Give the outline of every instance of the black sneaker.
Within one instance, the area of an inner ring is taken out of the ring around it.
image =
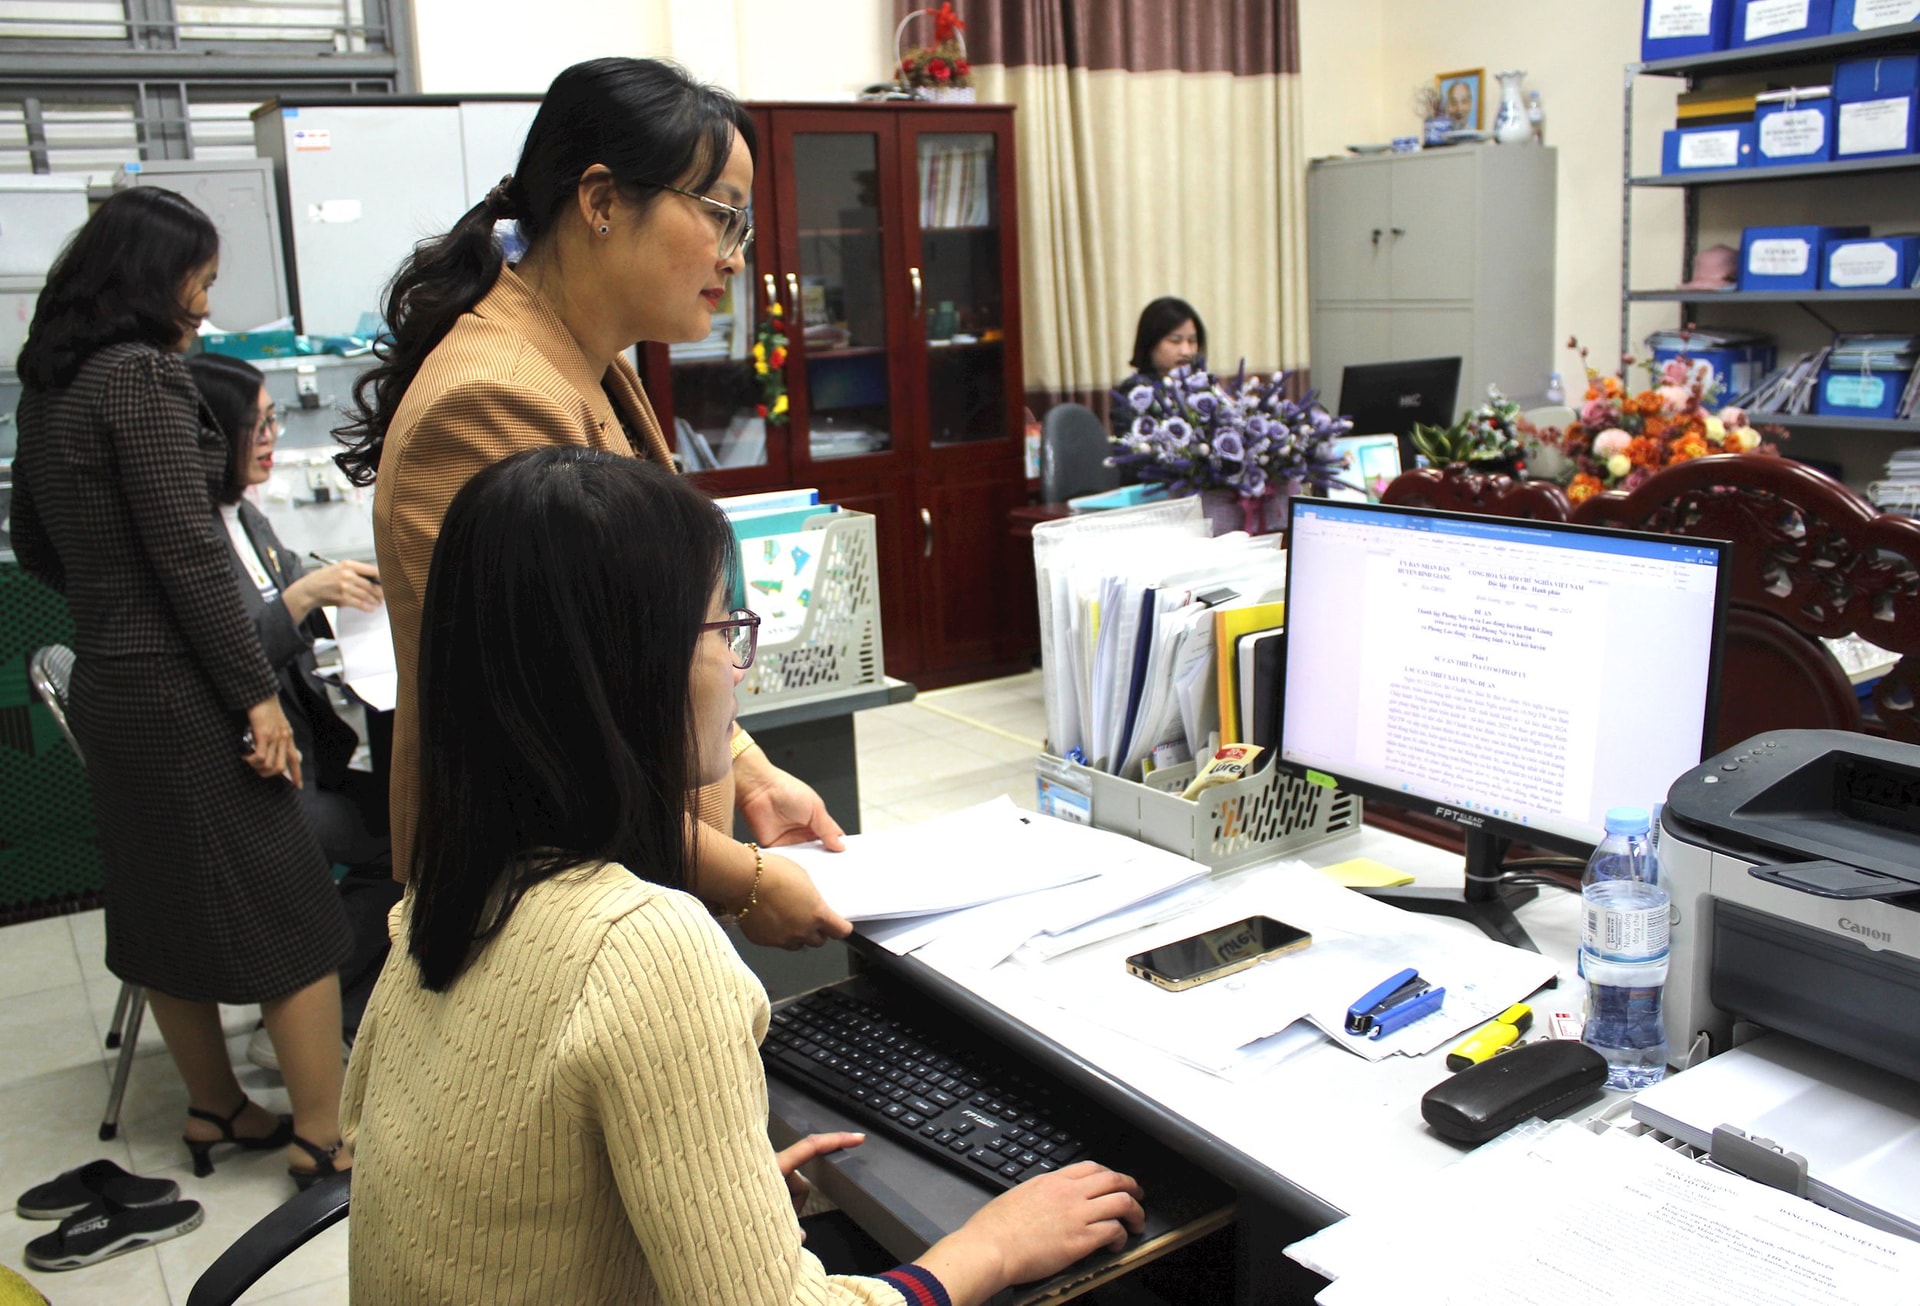
[[[91,1207],[65,1219],[55,1231],[28,1242],[23,1259],[30,1268],[45,1271],[62,1271],[80,1268],[190,1232],[203,1222],[202,1205],[193,1201],[179,1201],[157,1206],[120,1208],[107,1204]]]
[[[109,1160],[101,1159],[62,1174],[57,1178],[29,1189],[17,1199],[16,1212],[21,1218],[37,1220],[62,1220],[96,1204],[103,1198],[120,1207],[148,1207],[177,1201],[180,1193],[179,1184],[170,1180],[142,1177],[129,1173]]]

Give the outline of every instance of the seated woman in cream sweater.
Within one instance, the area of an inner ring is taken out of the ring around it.
[[[805,1248],[793,1204],[801,1161],[859,1136],[807,1140],[777,1157],[766,1136],[767,1093],[756,1048],[769,1023],[768,997],[692,894],[686,794],[727,771],[735,686],[752,658],[755,618],[723,607],[733,547],[729,526],[700,493],[658,466],[569,446],[520,454],[479,473],[454,499],[433,555],[422,624],[423,788],[420,862],[394,920],[395,943],[351,1055],[342,1122],[357,1151],[349,1268],[355,1306],[421,1302],[632,1303],[973,1303],[1121,1242],[1144,1220],[1133,1180],[1088,1162],[1037,1178],[998,1198],[917,1261],[875,1278],[831,1277]]]

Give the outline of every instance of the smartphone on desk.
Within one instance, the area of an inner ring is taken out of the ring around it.
[[[1305,948],[1312,941],[1309,932],[1265,916],[1255,916],[1132,955],[1126,959],[1127,972],[1169,991],[1183,991],[1248,968],[1269,957]]]

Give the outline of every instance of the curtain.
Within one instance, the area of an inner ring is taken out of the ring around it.
[[[1026,384],[1036,413],[1065,398],[1105,411],[1107,390],[1126,374],[1139,312],[1152,298],[1172,294],[1191,302],[1205,321],[1212,367],[1293,368],[1307,358],[1304,158],[1300,122],[1296,0],[958,0],[978,100],[1015,103]],[[907,45],[931,35],[922,18],[908,27]],[[900,0],[899,16],[920,7]]]

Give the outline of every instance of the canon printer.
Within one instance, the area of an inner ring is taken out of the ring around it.
[[[1670,971],[1663,1007],[1672,1061],[1683,1067],[1699,1059],[1698,1039],[1712,1055],[1732,1047],[1736,1022],[1748,1022],[1920,1081],[1920,747],[1848,731],[1781,731],[1756,737],[1706,761],[1674,782],[1661,815],[1660,873],[1672,897]]]

